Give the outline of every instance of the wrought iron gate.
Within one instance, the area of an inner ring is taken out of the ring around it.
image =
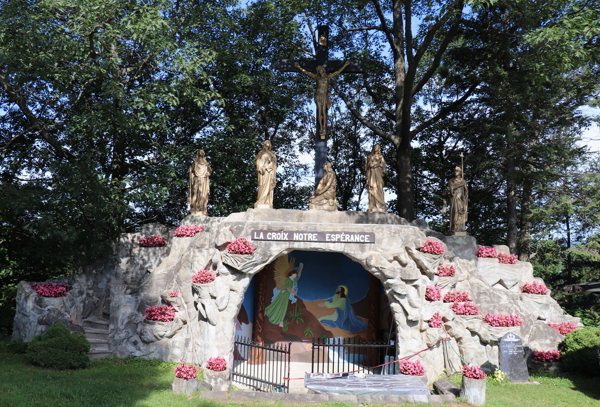
[[[289,381],[285,379],[290,377],[291,342],[284,344],[264,345],[263,343],[252,341],[247,338],[237,337],[235,341],[234,360],[234,366],[232,372],[232,381],[249,387],[257,391],[274,392],[289,392]]]
[[[398,374],[397,363],[393,363],[382,366],[379,365],[396,360],[396,347],[394,343],[374,342],[367,342],[361,339],[362,338],[314,338],[312,344],[312,373],[331,373],[354,372],[361,372],[369,374]]]

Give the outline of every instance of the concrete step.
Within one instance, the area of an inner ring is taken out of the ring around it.
[[[84,331],[85,335],[88,339],[88,340],[93,339],[98,339],[108,341],[109,337],[109,334],[107,329],[98,329],[86,327],[84,327]]]
[[[95,319],[88,319],[84,321],[83,322],[83,327],[86,328],[92,328],[97,329],[108,330],[109,328],[109,321],[107,320],[97,318]]]
[[[112,356],[112,353],[109,351],[91,351],[93,352],[89,352],[88,355],[90,359],[97,359],[109,356]]]
[[[104,351],[108,352],[109,350],[109,345],[108,341],[99,339],[88,339],[91,345],[91,351]]]

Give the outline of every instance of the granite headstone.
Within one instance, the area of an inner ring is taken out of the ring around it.
[[[500,339],[499,354],[499,358],[500,370],[506,374],[512,382],[528,382],[528,371],[522,341],[520,337],[512,333],[508,333]]]

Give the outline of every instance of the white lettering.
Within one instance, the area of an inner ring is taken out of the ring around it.
[[[319,234],[315,233],[311,235],[311,240],[313,241],[317,241],[318,239],[318,235]]]
[[[370,235],[366,235],[365,238],[365,242],[370,242]]]
[[[260,233],[260,238],[258,239],[264,239],[263,232]]]
[[[364,242],[365,241],[365,237],[367,236],[363,235],[359,235],[359,240],[360,242]]]

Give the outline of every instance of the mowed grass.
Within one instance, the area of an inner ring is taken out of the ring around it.
[[[233,401],[224,401],[203,400],[201,391],[192,397],[174,395],[168,388],[173,379],[173,369],[176,364],[152,360],[114,358],[94,361],[88,369],[72,371],[54,371],[32,366],[26,360],[24,356],[11,354],[0,345],[0,407],[59,406],[91,406],[96,407],[143,406],[156,407],[183,406],[216,407],[237,406],[279,406],[300,407],[304,404],[275,402],[257,400],[253,402],[243,401],[235,401],[235,392],[231,393]],[[531,379],[539,381],[541,385],[511,384],[488,383],[486,406],[600,406],[600,379],[594,378],[547,376],[535,375]],[[307,403],[306,406],[319,407],[342,407],[355,405],[344,403]],[[465,407],[469,405],[460,401],[444,406]]]

